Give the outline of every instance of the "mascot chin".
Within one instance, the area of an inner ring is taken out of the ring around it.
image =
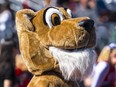
[[[56,7],[48,7],[35,12],[29,9],[25,9],[21,10],[16,13],[16,24],[18,35],[20,47],[21,54],[24,61],[29,71],[34,75],[29,84],[28,83],[28,87],[78,87],[78,85],[75,80],[81,80],[85,78],[89,75],[90,75],[92,71],[93,65],[95,62],[96,53],[94,52],[93,48],[95,44],[96,39],[94,25],[94,21],[87,17],[73,18],[71,16],[71,12],[70,10],[66,8]]]

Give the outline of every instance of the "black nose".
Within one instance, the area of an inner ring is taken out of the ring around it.
[[[88,33],[92,28],[93,30],[94,25],[94,21],[91,19],[86,19],[88,20],[84,20],[78,23],[78,25],[85,28],[86,31],[87,29]]]

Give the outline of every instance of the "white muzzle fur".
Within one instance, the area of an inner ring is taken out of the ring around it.
[[[75,50],[71,51],[72,52],[64,50],[57,48],[53,47],[49,47],[49,50],[51,54],[52,54],[56,61],[58,61],[60,70],[61,70],[62,74],[66,80],[71,80],[69,79],[74,80],[78,80],[76,79],[80,80],[79,79],[81,80],[89,76],[91,73],[93,69],[93,65],[95,64],[96,58],[96,54],[94,50],[90,48],[83,49],[77,50],[79,49]]]

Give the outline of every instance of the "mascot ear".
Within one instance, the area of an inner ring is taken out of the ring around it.
[[[18,31],[22,31],[26,30],[33,31],[35,30],[31,20],[32,20],[32,19],[35,15],[35,13],[37,13],[32,10],[28,9],[24,9],[19,11],[16,13],[16,24]]]

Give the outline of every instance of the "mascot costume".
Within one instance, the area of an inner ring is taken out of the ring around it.
[[[93,49],[93,48],[95,44],[96,37],[95,36],[95,30],[93,27],[94,25],[94,21],[87,17],[73,18],[71,18],[71,12],[70,10],[66,8],[56,7],[49,7],[38,11],[39,12],[35,12],[29,9],[25,9],[21,10],[16,13],[16,24],[18,35],[20,47],[21,54],[26,65],[29,71],[34,75],[29,84],[28,83],[28,87],[78,87],[78,85],[76,81],[80,79],[81,80],[85,78],[91,73],[95,59],[95,55],[96,55]]]

